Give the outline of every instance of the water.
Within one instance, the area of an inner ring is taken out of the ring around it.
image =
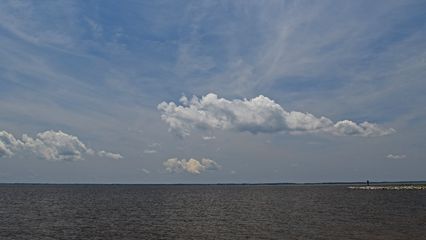
[[[345,186],[284,186],[214,185],[16,185],[0,184],[0,240],[17,239],[140,239],[340,239],[426,239],[426,191],[374,191],[349,189]]]

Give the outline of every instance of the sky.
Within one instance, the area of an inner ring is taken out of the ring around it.
[[[376,181],[426,180],[426,1],[274,1],[245,0],[241,1],[111,1],[55,1],[0,1],[0,182],[75,183],[240,183],[285,182]]]

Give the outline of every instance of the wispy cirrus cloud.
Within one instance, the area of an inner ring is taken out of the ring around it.
[[[158,148],[159,148],[161,144],[159,143],[154,142],[154,143],[149,144],[148,147],[149,148],[144,149],[143,153],[146,154],[154,154],[158,152]]]
[[[228,100],[223,98],[219,98],[216,94],[210,93],[200,99],[194,96],[190,101],[185,97],[182,97],[180,101],[182,105],[178,105],[173,102],[168,103],[164,102],[160,103],[157,108],[162,112],[161,118],[169,125],[171,131],[182,137],[189,135],[192,129],[214,129],[231,130],[239,132],[249,132],[254,134],[261,133],[276,133],[286,131],[292,133],[305,133],[322,132],[342,136],[360,136],[365,137],[384,136],[396,131],[391,128],[385,128],[381,127],[376,124],[367,122],[357,123],[349,120],[345,120],[334,122],[328,118],[322,116],[318,118],[312,114],[308,113],[293,111],[286,111],[284,108],[267,97],[261,95],[252,99],[241,99]]]

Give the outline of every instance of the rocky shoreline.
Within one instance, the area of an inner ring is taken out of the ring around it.
[[[401,185],[397,186],[350,186],[349,189],[364,190],[426,190],[426,185]]]

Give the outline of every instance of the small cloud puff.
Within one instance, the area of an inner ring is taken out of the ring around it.
[[[192,174],[199,174],[207,170],[216,170],[220,169],[221,166],[213,160],[205,158],[201,159],[200,161],[192,158],[188,160],[185,159],[179,160],[176,158],[171,158],[164,162],[163,164],[166,169],[166,171],[171,172],[179,173],[185,171]]]
[[[117,153],[105,152],[107,151],[102,150],[97,153],[97,155],[100,157],[105,157],[110,158],[116,160],[122,159],[123,157],[123,156]]]
[[[388,154],[386,157],[386,158],[391,159],[405,159],[406,157],[406,155],[402,155],[394,154],[396,155],[392,154]]]
[[[209,140],[213,140],[217,138],[214,136],[205,136],[201,137],[204,138],[202,139],[208,141]]]
[[[28,151],[34,154],[38,157],[46,160],[57,161],[73,161],[84,160],[84,155],[95,155],[115,159],[119,159],[123,158],[120,154],[107,152],[102,150],[97,152],[93,149],[89,148],[76,137],[77,136],[70,135],[61,131],[56,131],[51,130],[40,133],[38,133],[34,139],[25,134],[23,135],[21,139],[17,139],[11,134],[5,131],[0,131],[0,157],[6,156],[9,157],[21,152]]]
[[[168,103],[164,102],[160,103],[157,107],[161,112],[161,117],[169,126],[169,130],[181,137],[188,136],[192,129],[212,129],[233,130],[239,132],[249,132],[253,134],[262,133],[273,133],[286,131],[292,133],[302,133],[323,132],[341,136],[358,136],[367,137],[388,135],[396,131],[392,128],[388,129],[383,128],[373,123],[365,122],[358,124],[349,120],[339,121],[335,123],[326,117],[317,117],[309,113],[298,112],[294,111],[289,112],[285,110],[278,104],[267,97],[261,95],[252,99],[241,99],[228,100],[223,98],[219,98],[216,94],[210,93],[200,99],[195,96],[190,100],[184,96],[180,99],[181,105],[172,102]]]
[[[142,168],[141,167],[140,171],[145,174],[150,174],[150,171],[148,169]]]
[[[145,149],[144,152],[146,154],[152,154],[157,153],[157,150],[153,149]]]

